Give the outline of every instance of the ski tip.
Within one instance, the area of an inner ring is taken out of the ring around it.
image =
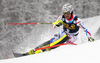
[[[14,57],[19,57],[23,56],[23,54],[17,53],[13,53]]]

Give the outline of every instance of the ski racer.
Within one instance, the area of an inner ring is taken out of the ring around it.
[[[93,41],[95,40],[91,37],[91,34],[83,23],[81,19],[75,15],[73,13],[73,8],[71,4],[69,3],[65,3],[67,4],[63,5],[62,9],[63,15],[61,15],[57,18],[56,22],[52,23],[53,24],[53,28],[59,27],[59,26],[63,25],[63,29],[57,34],[55,34],[53,38],[52,38],[48,41],[47,41],[44,43],[35,48],[35,49],[43,47],[52,46],[59,44],[66,43],[70,43],[68,42],[74,43],[77,39],[78,33],[79,35],[79,30],[80,28],[83,29],[86,34],[86,35],[88,39],[88,41],[92,42]],[[54,48],[50,48],[41,50],[34,51],[36,50],[33,49],[28,52],[22,55],[24,56],[25,55],[29,55],[36,54],[42,52],[51,50],[55,48],[56,48],[55,46]],[[55,41],[59,40],[58,41],[58,42]]]

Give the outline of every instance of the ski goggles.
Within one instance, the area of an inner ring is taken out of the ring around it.
[[[69,10],[68,12],[63,12],[64,15],[70,15],[71,14]]]

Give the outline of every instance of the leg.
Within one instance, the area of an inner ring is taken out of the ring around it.
[[[54,36],[51,40],[47,41],[41,45],[40,45],[37,47],[35,49],[43,47],[53,46],[59,44],[61,44],[67,41],[69,38],[64,32],[65,31],[61,30],[60,33],[54,35]],[[52,49],[56,48],[55,46],[54,48],[50,48],[41,50],[33,51],[35,50],[30,50],[28,53],[29,55],[34,54],[40,53],[41,52],[48,51]]]
[[[66,43],[70,43],[69,42],[73,43],[77,40],[77,36],[71,35],[68,34],[69,38],[69,41],[68,39]]]

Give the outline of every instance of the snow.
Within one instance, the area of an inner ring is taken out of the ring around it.
[[[28,56],[26,56],[18,58],[9,59],[5,60],[1,60],[0,63],[92,63],[90,62],[95,63],[100,63],[100,50],[99,52],[100,44],[100,40],[98,40],[94,42],[89,42],[84,44],[76,45],[65,45],[53,50],[37,54]]]

